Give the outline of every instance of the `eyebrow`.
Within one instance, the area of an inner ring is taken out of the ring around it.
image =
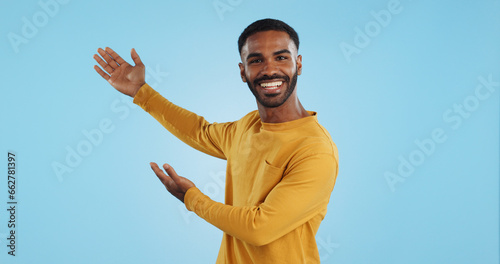
[[[278,51],[277,51],[273,53],[274,56],[277,55],[284,53],[292,54],[291,53],[288,49],[283,49]],[[247,57],[246,59],[248,60],[249,58],[256,57],[261,57],[262,55],[262,53],[250,53]]]

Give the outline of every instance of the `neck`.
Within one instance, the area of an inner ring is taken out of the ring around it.
[[[264,106],[257,102],[259,112],[261,121],[265,123],[281,123],[296,120],[304,117],[311,116],[304,108],[296,96],[290,96],[287,101],[278,107],[270,108]]]

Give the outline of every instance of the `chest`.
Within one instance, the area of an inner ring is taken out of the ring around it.
[[[263,202],[271,190],[281,181],[288,156],[286,152],[287,144],[279,136],[269,132],[262,133],[255,133],[248,135],[244,135],[238,143],[234,147],[231,155],[228,160],[228,168],[227,177],[230,178],[227,187],[232,189],[228,193],[232,195],[233,206],[250,206],[257,205]]]

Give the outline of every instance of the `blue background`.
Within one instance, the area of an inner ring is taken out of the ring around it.
[[[192,179],[200,189],[217,201],[223,201],[225,162],[195,151],[175,138],[150,116],[113,88],[94,71],[93,55],[99,47],[112,47],[130,63],[130,49],[135,47],[147,67],[147,82],[171,101],[203,116],[211,122],[234,121],[256,108],[255,100],[239,77],[237,39],[242,30],[254,20],[269,17],[284,20],[299,32],[304,67],[298,82],[299,97],[306,109],[317,111],[319,120],[329,131],[339,150],[339,173],[326,216],[317,234],[318,248],[323,263],[498,263],[499,257],[499,177],[500,1],[373,0],[369,1],[246,1],[242,0],[170,1],[62,1],[40,0],[11,1],[1,0],[0,7],[1,104],[0,171],[7,173],[7,151],[15,151],[17,159],[16,257],[7,255],[7,176],[0,177],[0,263],[215,263],[223,232],[186,210],[183,205],[166,191],[149,167],[149,162],[170,163],[178,173]],[[84,155],[67,162],[66,158],[79,149]],[[65,165],[69,170],[57,173],[53,164]],[[84,134],[101,133],[92,143]],[[415,141],[426,142],[427,153],[423,152]],[[465,105],[463,114],[456,112],[453,105]],[[480,79],[489,80],[491,91],[482,86]],[[357,50],[350,55],[341,48],[347,46]],[[432,139],[435,130],[442,133],[437,139]],[[399,180],[391,184],[386,175]],[[481,99],[474,93],[479,85]],[[101,122],[108,130],[99,132]]]

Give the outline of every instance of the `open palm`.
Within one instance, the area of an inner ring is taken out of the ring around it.
[[[115,51],[108,47],[106,47],[104,51],[101,47],[98,50],[99,55],[94,54],[94,59],[98,62],[102,69],[96,65],[94,67],[95,70],[116,89],[121,92],[132,97],[134,97],[141,86],[145,84],[145,67],[135,49],[131,49],[131,56],[136,66],[132,66],[119,56]]]
[[[163,168],[167,174],[164,173],[156,163],[152,162],[151,161],[150,165],[152,169],[163,184],[170,193],[184,203],[184,198],[186,193],[188,189],[192,187],[196,187],[194,183],[188,179],[184,177],[178,175],[174,169],[169,165],[165,163],[163,166]]]

